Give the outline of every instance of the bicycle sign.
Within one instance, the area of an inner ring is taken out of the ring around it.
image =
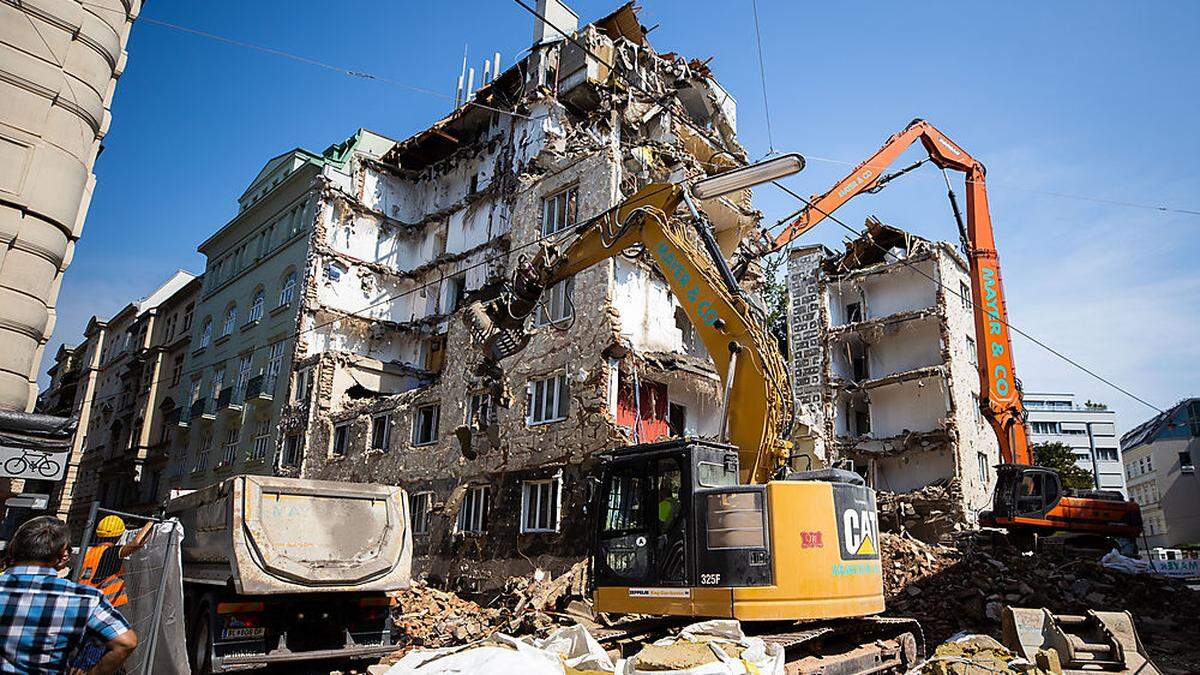
[[[68,453],[48,453],[26,448],[17,448],[5,446],[0,446],[0,477],[22,478],[44,480],[59,480],[64,477]]]

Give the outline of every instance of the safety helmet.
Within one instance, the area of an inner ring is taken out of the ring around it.
[[[108,515],[101,519],[96,528],[96,536],[103,538],[119,537],[126,531],[126,527],[125,523],[121,517],[114,515]]]

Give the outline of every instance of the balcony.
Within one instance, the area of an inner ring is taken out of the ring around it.
[[[190,410],[190,419],[203,419],[212,420],[216,418],[216,402],[209,398],[202,398],[192,403]]]
[[[221,390],[217,399],[217,408],[221,411],[238,411],[242,410],[242,400],[241,392],[237,391],[237,387],[231,386]]]
[[[247,386],[245,398],[246,401],[258,401],[269,402],[273,400],[273,391],[275,387],[275,378],[268,379],[265,375],[259,375],[250,379]]]

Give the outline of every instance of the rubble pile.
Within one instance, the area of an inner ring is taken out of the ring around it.
[[[964,533],[941,545],[929,545],[909,535],[881,533],[884,582],[889,614],[919,619],[929,644],[937,644],[962,631],[999,636],[1003,606],[1045,607],[1058,614],[1080,614],[1088,610],[1129,611],[1153,661],[1161,667],[1200,672],[1200,650],[1190,643],[1200,619],[1200,594],[1178,581],[1150,575],[1131,575],[1103,568],[1095,551],[1044,548],[1036,555],[1025,555],[1013,548],[992,543],[988,533]]]
[[[933,483],[918,490],[900,493],[881,491],[877,492],[877,506],[881,530],[898,533],[906,532],[926,542],[936,541],[943,535],[962,531],[966,527],[960,507],[961,495],[956,484]]]

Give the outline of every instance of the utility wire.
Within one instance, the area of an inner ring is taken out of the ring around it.
[[[767,89],[765,73],[765,64],[762,47],[762,41],[757,8],[757,0],[752,0],[752,6],[756,38],[760,77],[769,149],[768,155],[776,153],[773,143],[773,138],[771,118],[767,95]]]
[[[891,257],[928,279],[945,291],[973,305],[973,300],[964,296],[956,290],[949,287],[941,281],[926,273],[906,258],[901,258],[890,252],[864,232],[857,230],[830,213],[825,211],[797,193],[776,181],[771,181],[774,185],[810,208],[815,210],[858,237],[867,241],[884,254],[885,258]],[[1004,320],[999,320],[1011,330],[1094,378],[1133,399],[1160,413],[1166,412],[1164,410],[1072,359],[1053,347]]]

